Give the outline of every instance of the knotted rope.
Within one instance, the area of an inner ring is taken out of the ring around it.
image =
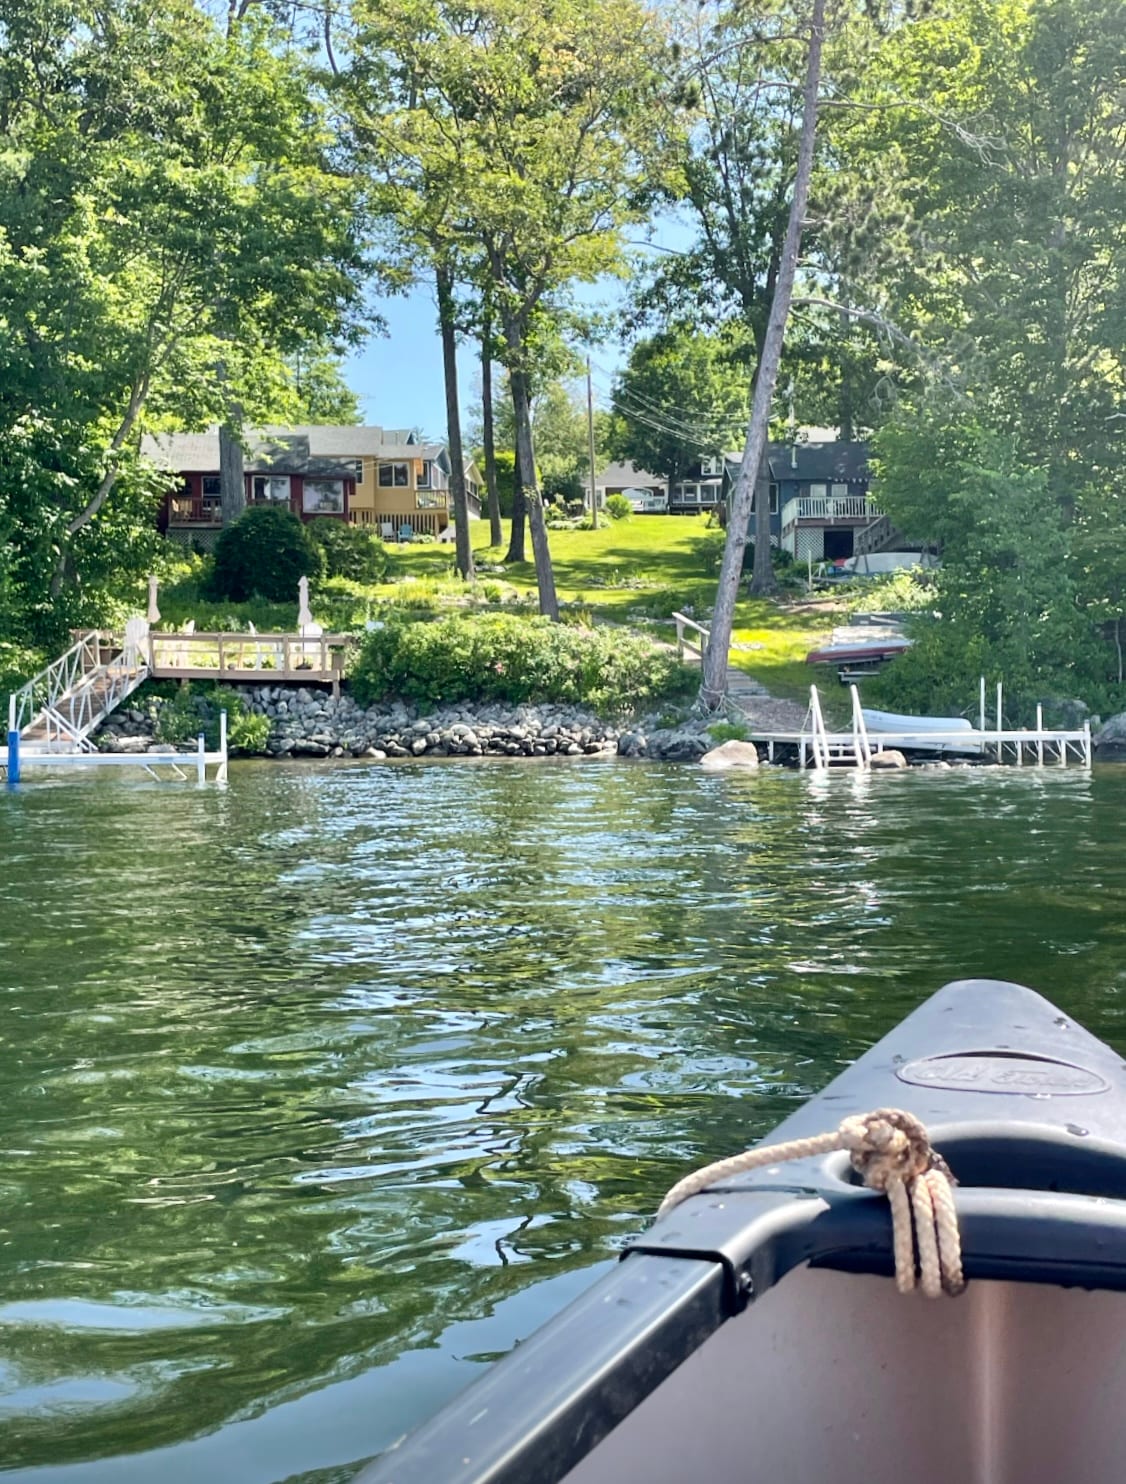
[[[932,1148],[924,1125],[910,1113],[887,1108],[845,1118],[835,1132],[756,1148],[708,1165],[681,1180],[668,1192],[657,1213],[661,1216],[713,1183],[756,1168],[844,1149],[867,1187],[887,1194],[891,1206],[896,1284],[902,1294],[916,1287],[916,1260],[919,1286],[928,1297],[959,1294],[964,1288],[959,1230],[952,1192],[955,1179],[942,1157]]]

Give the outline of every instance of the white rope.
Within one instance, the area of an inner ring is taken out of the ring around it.
[[[714,1183],[753,1169],[840,1150],[848,1150],[852,1164],[869,1188],[887,1193],[891,1209],[896,1283],[900,1292],[907,1293],[916,1287],[916,1266],[919,1286],[928,1297],[959,1294],[965,1286],[961,1258],[961,1244],[952,1192],[954,1178],[944,1160],[932,1149],[925,1127],[914,1115],[898,1109],[879,1109],[869,1114],[846,1117],[835,1132],[775,1145],[762,1146],[715,1162],[674,1184],[658,1210],[658,1218]]]

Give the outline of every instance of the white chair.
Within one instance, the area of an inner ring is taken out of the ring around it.
[[[129,619],[125,624],[123,662],[126,669],[133,669],[148,663],[148,639],[150,628],[147,618],[137,616]]]

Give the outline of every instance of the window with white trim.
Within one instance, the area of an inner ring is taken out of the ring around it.
[[[431,476],[432,464],[430,460],[421,460],[420,470],[416,479],[416,489],[427,489],[431,488]]]
[[[382,488],[409,488],[409,470],[406,462],[395,462],[393,463],[380,463],[378,473],[378,485]]]

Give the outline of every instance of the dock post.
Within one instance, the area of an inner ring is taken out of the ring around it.
[[[984,734],[986,727],[986,684],[985,675],[980,676],[979,713],[980,717],[979,728],[980,732]]]
[[[217,782],[227,782],[228,744],[227,734],[228,718],[227,710],[223,709],[220,713],[220,752],[221,758],[216,777]]]
[[[1088,720],[1084,722],[1084,749],[1085,765],[1089,768],[1092,764],[1092,743],[1090,721]]]
[[[1044,762],[1043,716],[1043,704],[1038,702],[1036,716],[1037,748],[1037,765],[1043,768]]]
[[[998,681],[996,687],[996,741],[997,753],[996,760],[999,765],[1003,762],[1003,744],[1001,738],[1003,719],[1002,690],[1002,682]]]
[[[202,785],[206,780],[206,746],[204,733],[199,732],[197,742],[197,782]]]
[[[9,787],[13,787],[20,782],[20,731],[15,728],[10,728],[7,735],[7,781]]]

